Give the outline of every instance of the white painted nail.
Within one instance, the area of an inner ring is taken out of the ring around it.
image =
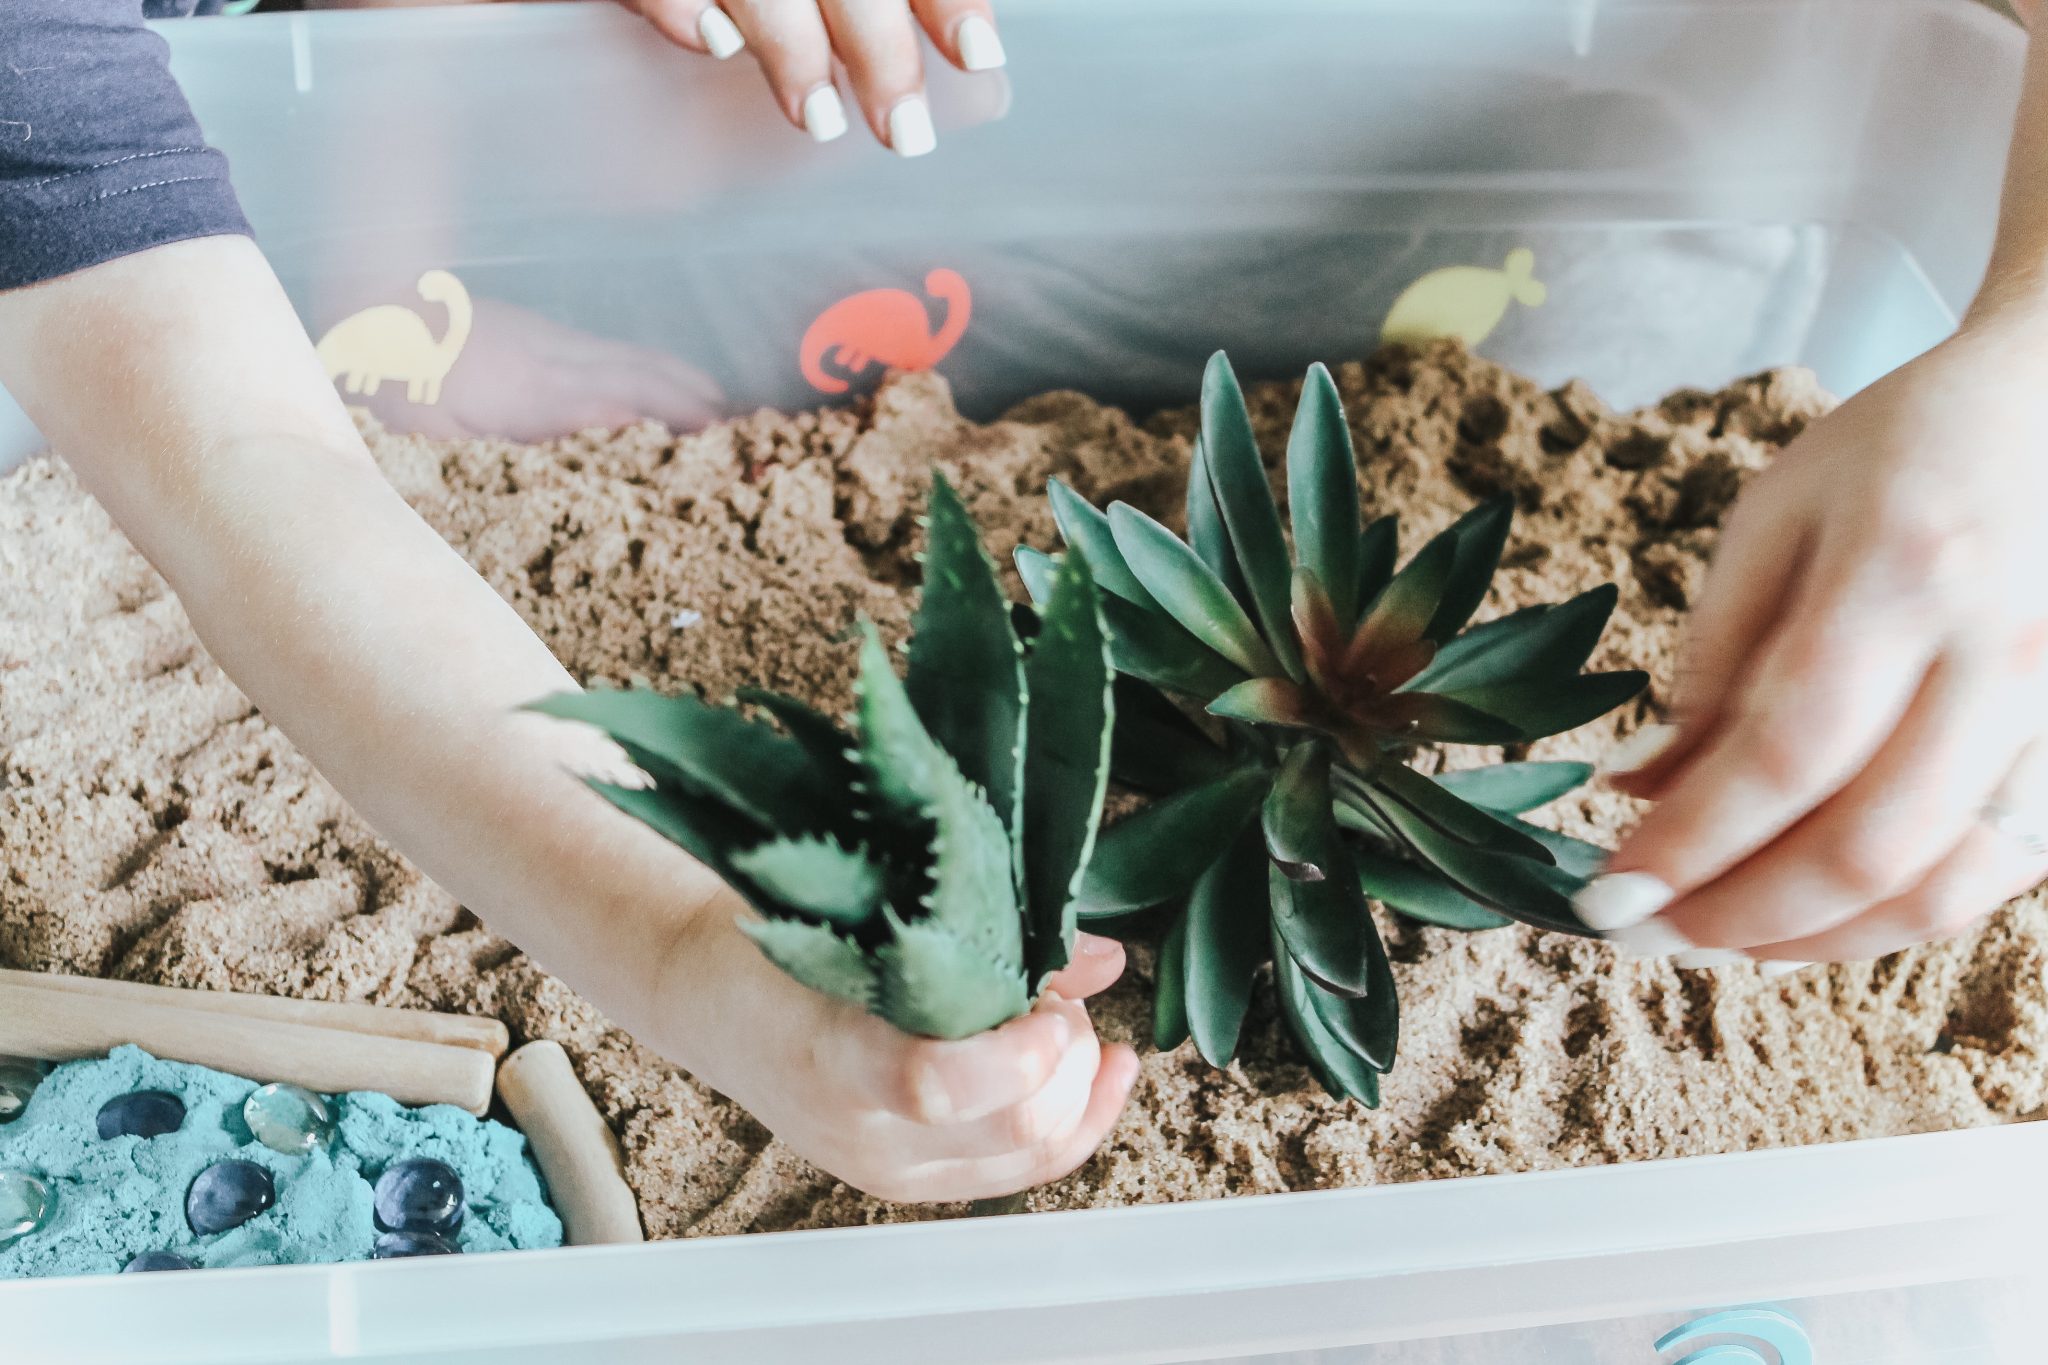
[[[898,155],[907,158],[928,154],[936,148],[936,134],[928,103],[922,95],[912,95],[898,102],[889,112],[887,123],[891,147]]]
[[[976,14],[964,18],[957,27],[955,40],[962,67],[969,71],[984,71],[1003,67],[1006,62],[1006,53],[1000,38],[992,23],[984,16]]]
[[[698,32],[711,56],[719,60],[726,60],[745,48],[745,39],[731,18],[714,4],[701,13],[698,23]]]
[[[1746,954],[1736,950],[1716,948],[1699,948],[1677,953],[1672,958],[1674,966],[1687,970],[1713,970],[1753,962]]]
[[[1590,928],[1607,933],[1637,924],[1657,914],[1675,897],[1672,888],[1653,875],[1639,871],[1597,876],[1574,897],[1574,905],[1580,917]]]
[[[1760,974],[1767,979],[1774,979],[1802,971],[1817,964],[1810,961],[1788,960],[1765,960],[1759,964]]]
[[[802,116],[805,129],[816,142],[825,143],[835,140],[848,132],[848,122],[843,102],[834,85],[827,84],[819,87],[806,96],[802,108]]]
[[[925,1067],[917,1075],[914,1082],[920,1115],[925,1123],[937,1125],[950,1121],[954,1115],[954,1107],[949,1089],[935,1068]]]
[[[1639,959],[1672,958],[1697,951],[1691,940],[1664,920],[1655,917],[1611,931],[1606,936],[1607,941],[1625,956]]]
[[[1625,775],[1642,770],[1671,748],[1680,734],[1677,726],[1659,723],[1642,726],[1614,747],[1598,765],[1601,775]]]

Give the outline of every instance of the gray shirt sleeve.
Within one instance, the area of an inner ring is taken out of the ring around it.
[[[230,184],[226,158],[206,145],[190,109],[167,67],[168,46],[144,25],[145,19],[219,10],[222,0],[0,0],[0,290],[39,282],[158,245],[197,237],[250,232]]]

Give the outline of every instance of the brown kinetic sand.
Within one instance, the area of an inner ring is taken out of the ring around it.
[[[866,1200],[795,1159],[745,1114],[642,1048],[383,846],[211,664],[166,589],[59,464],[39,460],[0,486],[0,965],[491,1014],[524,1040],[558,1039],[622,1139],[650,1233],[668,1237],[934,1216]],[[1405,1019],[1402,1058],[1375,1113],[1315,1089],[1263,997],[1231,1071],[1148,1051],[1136,1098],[1108,1145],[1077,1176],[1032,1194],[1036,1209],[1176,1200],[1731,1151],[1988,1124],[2027,1115],[2048,1103],[2048,917],[2037,894],[1952,944],[1765,983],[1750,969],[1711,975],[1620,963],[1599,944],[1515,929],[1473,936],[1390,924]],[[941,379],[898,377],[852,411],[754,416],[679,440],[653,424],[532,447],[491,440],[443,443],[371,433],[371,445],[398,486],[584,678],[699,686],[715,699],[756,680],[843,708],[854,660],[846,629],[859,612],[899,635],[907,622],[918,498],[934,463],[957,482],[1004,562],[1016,541],[1055,542],[1040,490],[1055,473],[1093,499],[1124,498],[1174,522],[1194,420],[1185,410],[1141,424],[1074,393],[1045,394],[986,427],[959,418]],[[1483,495],[1511,489],[1522,508],[1490,614],[1616,580],[1622,604],[1596,664],[1645,667],[1664,680],[1720,516],[1744,477],[1830,404],[1805,373],[1780,372],[1636,413],[1611,413],[1579,385],[1553,392],[1448,347],[1341,367],[1371,513],[1400,512],[1411,548]],[[1146,1040],[1151,956],[1137,947],[1129,976],[1095,1011],[1109,1037]],[[1564,804],[1563,828],[1611,844],[1635,812],[1623,797],[1596,793]],[[1654,698],[1537,751],[1590,758],[1650,713]],[[1296,387],[1272,383],[1250,395],[1269,460],[1279,455]]]

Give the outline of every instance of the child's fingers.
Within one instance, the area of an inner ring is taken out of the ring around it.
[[[908,6],[901,0],[819,0],[835,50],[846,67],[854,92],[876,138],[906,158],[926,154],[936,147],[936,135],[923,87],[923,73],[914,24]]]
[[[961,1041],[916,1040],[869,1052],[863,1047],[847,1060],[850,1066],[865,1066],[868,1074],[849,1078],[867,1092],[867,1102],[884,1111],[918,1123],[937,1126],[971,1121],[1026,1100],[1044,1087],[1068,1049],[1089,1026],[1082,1006],[1047,997],[1030,1013],[989,1032]]]
[[[988,0],[912,0],[912,7],[935,47],[964,71],[981,71],[996,69],[1005,65],[1006,57]]]
[[[1083,932],[1077,935],[1074,957],[1068,966],[1052,976],[1045,987],[1048,991],[1071,1000],[1087,999],[1108,988],[1122,975],[1126,961],[1124,946],[1116,940]]]
[[[1058,1146],[1068,1138],[1086,1110],[1101,1058],[1101,1048],[1092,1032],[1080,1036],[1062,1055],[1050,1079],[1033,1094],[975,1119],[936,1127],[917,1125],[905,1141],[906,1155],[927,1160],[996,1158],[1027,1150]]]
[[[711,0],[623,0],[631,8],[635,8],[669,39],[681,46],[722,60],[733,56],[745,46],[745,40],[729,14]]]
[[[1067,1176],[1089,1159],[1112,1130],[1128,1100],[1139,1073],[1138,1057],[1132,1049],[1119,1043],[1104,1049],[1094,1076],[1087,1107],[1068,1132],[1049,1141],[1000,1157],[962,1163],[958,1170],[934,1169],[928,1174],[934,1185],[952,1184],[953,1189],[934,1198],[986,1198],[1027,1190]]]
[[[832,45],[815,0],[724,0],[725,5],[760,65],[786,118],[820,142],[832,141],[844,133],[848,126],[843,104],[832,82]]]

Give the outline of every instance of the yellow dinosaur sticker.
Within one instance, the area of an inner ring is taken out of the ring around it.
[[[1549,295],[1546,285],[1533,277],[1534,255],[1527,247],[1511,250],[1500,270],[1462,265],[1432,271],[1411,284],[1396,300],[1382,328],[1381,342],[1421,343],[1442,338],[1456,338],[1476,349],[1498,326],[1514,301],[1531,308],[1541,306]]]
[[[437,339],[424,319],[412,309],[395,305],[377,305],[350,316],[333,325],[317,343],[317,353],[331,379],[341,379],[348,394],[375,395],[384,382],[405,382],[407,401],[428,406],[439,402],[442,383],[460,355],[474,320],[469,292],[453,274],[435,268],[422,274],[416,286],[423,301],[445,305],[448,325]]]

